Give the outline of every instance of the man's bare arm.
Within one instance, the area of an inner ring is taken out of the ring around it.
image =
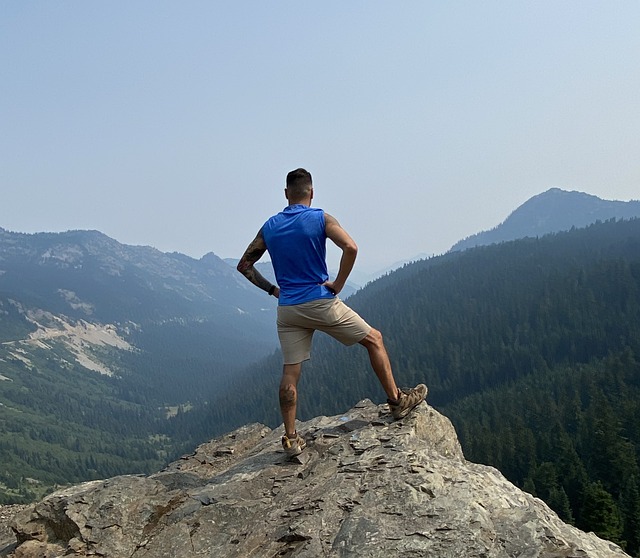
[[[254,264],[263,256],[267,249],[263,236],[260,230],[248,247],[237,265],[237,270],[243,275],[252,283],[261,289],[279,298],[279,288],[273,285],[255,269]]]
[[[349,275],[351,272],[355,263],[358,249],[356,243],[340,225],[336,219],[325,212],[325,230],[327,237],[331,240],[342,250],[342,254],[338,273],[335,280],[325,282],[324,285],[335,294],[338,294],[343,288]]]

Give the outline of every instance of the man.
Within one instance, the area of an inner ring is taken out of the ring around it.
[[[284,360],[283,373],[279,390],[279,400],[285,431],[282,442],[285,452],[291,456],[299,455],[306,446],[305,439],[296,432],[297,383],[300,377],[302,362],[310,358],[311,341],[315,330],[323,331],[346,345],[359,343],[367,349],[372,367],[385,391],[392,414],[395,419],[401,419],[426,398],[427,388],[423,383],[410,390],[399,390],[396,384],[381,333],[367,324],[359,315],[343,303],[337,296],[343,288],[354,265],[357,253],[356,244],[334,217],[317,208],[311,208],[313,193],[312,176],[305,169],[296,169],[287,175],[285,193],[289,206],[268,220],[248,247],[237,266],[239,272],[255,285],[278,299],[277,327]],[[327,237],[342,250],[339,270],[334,281],[329,280],[326,263],[326,241]],[[273,285],[256,270],[254,265],[267,250],[270,254],[278,285]]]

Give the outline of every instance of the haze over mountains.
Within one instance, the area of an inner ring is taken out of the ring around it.
[[[273,301],[256,291],[221,259],[211,253],[198,260],[176,253],[163,253],[149,247],[125,246],[97,231],[72,231],[61,233],[19,234],[0,229],[0,293],[27,308],[36,308],[78,320],[118,324],[121,328],[152,324],[166,324],[171,322],[225,324],[223,332],[234,331],[237,335],[251,338],[254,344],[269,343],[274,339],[264,338],[262,325],[269,323],[268,310],[274,307]],[[12,315],[15,325],[34,330],[37,326],[24,312]]]

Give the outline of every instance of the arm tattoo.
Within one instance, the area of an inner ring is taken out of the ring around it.
[[[255,269],[254,265],[262,256],[266,250],[266,246],[260,230],[248,247],[237,265],[237,270],[241,273],[252,283],[264,291],[268,292],[273,285]]]

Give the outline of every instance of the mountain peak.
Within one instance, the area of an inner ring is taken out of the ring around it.
[[[59,555],[158,558],[162,556],[225,556],[352,557],[425,556],[503,557],[524,555],[541,557],[580,556],[587,558],[622,557],[627,555],[615,545],[565,524],[541,501],[515,488],[494,468],[465,462],[455,431],[449,420],[424,403],[404,420],[393,422],[386,406],[378,406],[365,399],[343,415],[316,418],[297,426],[308,440],[308,447],[295,462],[286,459],[279,446],[280,433],[258,424],[249,425],[207,443],[159,473],[148,476],[122,476],[103,481],[93,481],[56,492],[21,513],[13,521],[17,539],[16,554],[24,558]]]
[[[627,202],[614,200],[604,200],[594,195],[576,191],[568,191],[558,188],[553,188],[532,197],[512,212],[503,223],[490,230],[475,234],[456,243],[450,250],[455,251],[528,237],[537,237],[552,233],[569,230],[574,227],[581,228],[588,226],[598,221],[605,221],[611,219],[626,219],[640,217],[640,201],[632,200]]]

